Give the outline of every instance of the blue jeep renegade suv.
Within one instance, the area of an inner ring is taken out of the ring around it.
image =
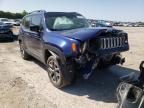
[[[48,12],[41,10],[37,11],[33,11],[23,18],[20,30],[19,41],[20,47],[20,51],[23,59],[28,59],[31,55],[43,63],[47,66],[48,73],[50,80],[55,87],[59,88],[63,87],[72,83],[75,77],[76,73],[81,72],[76,70],[80,69],[84,72],[83,75],[86,79],[90,75],[95,68],[100,67],[104,68],[109,66],[118,64],[122,64],[124,61],[120,53],[128,50],[129,49],[127,33],[121,30],[117,30],[112,28],[91,28],[88,22],[81,14],[74,12]]]

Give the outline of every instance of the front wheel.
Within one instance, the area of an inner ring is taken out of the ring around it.
[[[67,78],[65,78],[63,73],[62,70],[64,67],[62,67],[61,61],[57,61],[59,60],[55,57],[53,56],[50,56],[47,61],[47,66],[48,64],[47,70],[48,68],[48,73],[50,80],[55,87],[57,88],[61,88],[70,84],[70,82],[65,79]]]

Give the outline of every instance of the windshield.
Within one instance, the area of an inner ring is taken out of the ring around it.
[[[72,14],[68,13],[70,14],[56,15],[46,15],[46,24],[48,28],[49,29],[53,31],[68,30],[80,28],[88,28],[89,26],[89,25],[86,19],[82,16],[78,14]]]

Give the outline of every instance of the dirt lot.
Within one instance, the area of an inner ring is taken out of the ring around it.
[[[41,63],[34,59],[27,61],[22,60],[20,56],[18,44],[17,42],[1,42],[0,45],[0,108],[116,108],[117,102],[115,95],[115,91],[118,84],[117,81],[120,76],[128,74],[132,72],[138,72],[138,68],[139,64],[144,58],[144,50],[143,46],[144,42],[144,28],[119,28],[124,30],[129,33],[130,51],[123,53],[126,58],[126,63],[122,66],[114,66],[110,69],[99,71],[98,70],[87,80],[80,78],[77,80],[76,84],[61,90],[57,89],[53,87],[49,80],[47,73],[44,66]]]

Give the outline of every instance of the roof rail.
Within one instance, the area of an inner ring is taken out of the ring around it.
[[[47,11],[43,10],[35,10],[37,11],[33,11],[28,14],[37,13],[45,13]]]

